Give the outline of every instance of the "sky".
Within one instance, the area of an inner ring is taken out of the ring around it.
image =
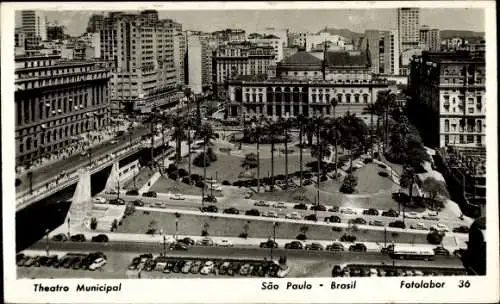
[[[317,32],[326,26],[330,28],[345,28],[362,33],[366,29],[375,29],[388,30],[397,28],[397,16],[396,9],[329,9],[319,10],[312,10],[223,10],[197,11],[159,11],[160,18],[172,19],[182,24],[184,30],[213,31],[228,28],[241,28],[249,32],[257,32],[267,27],[282,29],[288,28],[296,32],[302,31]],[[460,30],[485,31],[485,23],[484,10],[476,8],[472,9],[458,8],[421,8],[421,25],[427,25],[444,30]],[[55,21],[66,26],[69,35],[78,36],[84,32],[89,18],[92,14],[102,12],[84,11],[76,11],[47,11],[46,15],[50,23]],[[20,26],[20,16],[16,11],[16,26]]]

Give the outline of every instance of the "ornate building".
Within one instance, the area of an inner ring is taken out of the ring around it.
[[[60,55],[40,55],[20,56],[15,56],[15,115],[16,163],[26,163],[48,152],[52,152],[66,146],[75,140],[81,133],[102,128],[108,124],[109,120],[108,105],[109,107],[108,86],[110,75],[110,69],[107,63],[94,61],[72,61],[62,60]]]
[[[473,53],[466,51],[456,52],[423,52],[421,56],[415,57],[411,63],[409,90],[411,97],[411,106],[416,110],[412,113],[420,113],[421,117],[426,117],[425,122],[419,121],[418,117],[414,118],[416,124],[421,127],[421,133],[429,146],[436,147],[452,146],[470,149],[478,148],[483,149],[485,144],[486,110],[485,88],[486,74],[484,53]]]
[[[335,110],[335,115],[342,115],[348,111],[360,115],[365,107],[376,100],[377,92],[388,88],[388,82],[383,79],[372,78],[369,56],[366,52],[324,52],[321,59],[307,52],[299,52],[281,61],[277,66],[276,77],[268,79],[262,76],[243,76],[229,82],[228,117],[236,117],[269,116],[274,118],[296,116],[300,114],[311,117],[317,115],[332,116],[334,111],[331,101],[335,98],[338,104]]]

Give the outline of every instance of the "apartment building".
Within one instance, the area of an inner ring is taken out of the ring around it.
[[[22,30],[26,37],[26,41],[25,45],[26,49],[34,49],[38,48],[41,41],[47,40],[47,21],[44,12],[40,11],[28,10],[22,10],[21,13]]]
[[[361,41],[361,49],[368,49],[370,54],[372,72],[376,74],[393,75],[399,75],[399,70],[400,56],[399,49],[398,36],[396,31],[366,30]]]
[[[398,8],[397,12],[399,43],[399,50],[402,52],[409,49],[417,48],[419,44],[420,38],[419,32],[420,28],[420,8]]]
[[[124,103],[131,103],[133,108],[142,112],[148,112],[157,107],[170,105],[177,102],[176,86],[177,82],[174,53],[174,32],[179,25],[171,20],[159,20],[157,11],[149,10],[133,14],[118,12],[111,12],[104,19],[103,28],[100,32],[101,46],[101,59],[113,61],[114,65],[113,76],[111,80],[111,98],[113,114],[119,112],[122,108]]]
[[[424,50],[431,51],[440,51],[441,47],[440,30],[438,29],[429,28],[428,26],[425,26],[420,29],[419,34],[419,39],[422,46],[423,44]]]

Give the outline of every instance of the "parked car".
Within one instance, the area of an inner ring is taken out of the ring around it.
[[[205,196],[203,199],[203,202],[216,203],[217,203],[218,200],[217,199],[214,195],[207,195],[209,196]]]
[[[325,249],[325,247],[320,243],[316,242],[312,242],[312,243],[306,245],[305,248],[307,250],[317,250],[321,251]]]
[[[435,255],[449,256],[450,254],[450,252],[448,250],[441,246],[440,246],[433,248]]]
[[[294,219],[298,220],[302,219],[302,215],[301,217],[300,213],[296,212],[292,212],[288,214],[286,214],[285,218],[290,219]]]
[[[313,183],[313,181],[309,179],[305,179],[303,182],[303,186],[305,186],[312,185]]]
[[[340,223],[341,222],[341,218],[339,216],[333,215],[332,216],[326,217],[325,218],[325,222],[338,223]]]
[[[382,227],[386,225],[381,221],[379,220],[373,220],[375,221],[371,221],[370,220],[369,225],[374,226],[378,226]]]
[[[387,246],[382,248],[380,252],[383,254],[388,254],[394,251],[394,245],[391,244]]]
[[[352,245],[349,247],[349,251],[356,252],[366,252],[367,250],[366,246],[364,244],[360,243],[355,243],[357,244]]]
[[[448,232],[450,231],[448,227],[445,224],[439,223],[436,226],[437,230],[440,231]]]
[[[249,209],[251,210],[247,210],[245,213],[245,215],[252,216],[260,216],[260,212],[256,209]]]
[[[223,247],[233,247],[233,244],[230,240],[226,239],[222,239],[220,242],[216,243],[216,246]]]
[[[314,205],[313,204],[310,208],[310,210],[319,211],[327,211],[327,209],[324,205],[318,204]]]
[[[268,207],[271,205],[267,202],[262,200],[259,201],[254,203],[254,206],[264,207]]]
[[[420,230],[427,230],[426,226],[423,223],[419,222],[420,223],[412,224],[410,226],[411,229]]]
[[[383,211],[381,215],[387,217],[398,217],[399,215],[400,214],[396,211],[392,209],[385,211]]]
[[[73,260],[72,264],[72,268],[75,269],[81,269],[84,265],[84,258],[82,257],[77,257]]]
[[[273,207],[279,209],[287,209],[287,205],[286,207],[285,203],[281,202],[275,202],[277,203],[273,204]]]
[[[284,248],[287,249],[303,249],[304,247],[302,243],[303,242],[297,241],[291,241],[293,242],[286,243]]]
[[[379,215],[379,211],[377,209],[371,208],[369,209],[363,210],[363,214],[368,215],[373,215],[377,216]]]
[[[192,274],[196,274],[199,273],[202,267],[202,261],[198,260],[196,261],[195,261],[191,267],[190,271]]]
[[[47,260],[45,264],[45,266],[50,267],[54,265],[58,260],[58,256],[57,255],[54,255],[50,256]]]
[[[185,200],[185,197],[181,194],[174,194],[170,196],[170,199],[175,200]]]
[[[261,242],[260,244],[260,248],[278,248],[278,246],[277,242],[276,242],[272,240],[269,240],[265,242]]]
[[[339,212],[340,208],[337,206],[333,206],[327,210],[330,212]]]
[[[342,210],[341,208],[341,213],[346,214],[351,214],[356,215],[357,213],[357,212],[350,208],[343,208]]]
[[[175,242],[177,243],[172,243],[169,248],[171,249],[169,250],[184,250],[182,251],[188,250],[188,245],[183,242]]]
[[[216,213],[218,212],[218,208],[214,205],[208,205],[210,206],[206,206],[200,209],[202,210],[200,211],[205,212]]]
[[[209,238],[205,238],[201,240],[198,244],[202,246],[213,246],[214,244],[213,240]]]
[[[461,226],[453,228],[453,232],[458,233],[468,233],[469,231],[469,227],[465,226]]]
[[[306,207],[308,206],[303,203],[299,203],[299,204],[294,205],[293,209],[303,210],[307,210],[308,208]]]
[[[178,241],[181,242],[187,245],[191,246],[195,245],[195,242],[192,238],[186,237]]]
[[[114,199],[110,199],[108,203],[112,205],[125,205],[125,201],[121,198],[116,198]]]
[[[68,240],[68,238],[66,234],[62,233],[56,235],[55,234],[52,238],[53,241],[64,242]]]
[[[153,191],[147,191],[149,192],[145,192],[141,195],[144,197],[150,197],[155,198],[157,197],[157,193]]]
[[[97,235],[91,238],[92,242],[108,242],[109,240],[108,236],[104,234],[101,234]]]
[[[435,221],[439,221],[439,218],[437,216],[433,216],[426,215],[422,216],[422,219]]]
[[[405,223],[402,221],[398,221],[400,220],[389,223],[389,227],[405,229],[406,227]]]
[[[138,199],[136,200],[134,200],[133,203],[134,206],[140,206],[140,207],[144,206],[144,202]]]
[[[108,201],[104,198],[99,196],[95,197],[94,197],[92,201],[93,201],[94,204],[106,204],[107,202]]]
[[[411,219],[419,219],[422,217],[416,212],[407,212],[409,213],[405,213],[405,217]]]
[[[331,244],[326,246],[326,250],[331,251],[344,251],[345,249],[342,243],[335,242]]]
[[[132,190],[128,190],[126,193],[126,195],[131,196],[138,196],[139,194],[139,193],[138,189],[130,189]]]
[[[223,213],[228,214],[239,214],[239,210],[233,207],[228,208],[224,209]]]
[[[193,261],[189,260],[187,260],[182,266],[181,270],[179,271],[185,274],[190,272],[190,268],[191,269],[193,265]]]
[[[315,214],[311,214],[304,217],[305,220],[316,221],[318,220],[317,216]]]
[[[75,234],[77,235],[72,235],[70,238],[71,241],[74,242],[85,242],[86,240],[85,235],[83,234]]]
[[[130,270],[136,270],[138,265],[139,265],[140,261],[140,258],[138,257],[134,257],[128,268]]]
[[[225,261],[225,262],[222,263],[219,267],[219,273],[220,275],[224,275],[226,274],[228,269],[229,269],[231,265],[230,262]]]
[[[177,273],[182,272],[182,270],[187,262],[188,261],[182,260],[178,260],[180,261],[175,262],[173,269],[172,267],[172,272]],[[188,269],[189,272],[190,266],[186,269]]]
[[[209,273],[213,272],[214,266],[214,262],[212,261],[206,261],[202,268],[201,267],[200,274],[204,275],[208,275]]]
[[[264,217],[278,218],[278,213],[274,211],[270,210],[272,211],[263,212],[262,215]]]
[[[352,219],[348,222],[351,222],[353,224],[358,224],[363,225],[367,224],[367,221],[362,218],[358,218],[360,217],[353,219]]]

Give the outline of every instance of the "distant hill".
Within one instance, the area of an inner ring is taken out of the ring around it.
[[[324,28],[318,32],[318,34],[321,33],[326,32],[332,35],[338,35],[346,38],[350,40],[358,41],[358,39],[364,34],[360,33],[354,32],[348,29],[342,29],[328,28]]]
[[[445,39],[459,37],[484,37],[486,33],[482,32],[478,32],[463,30],[442,30],[441,32],[440,30],[440,35],[441,39]]]

